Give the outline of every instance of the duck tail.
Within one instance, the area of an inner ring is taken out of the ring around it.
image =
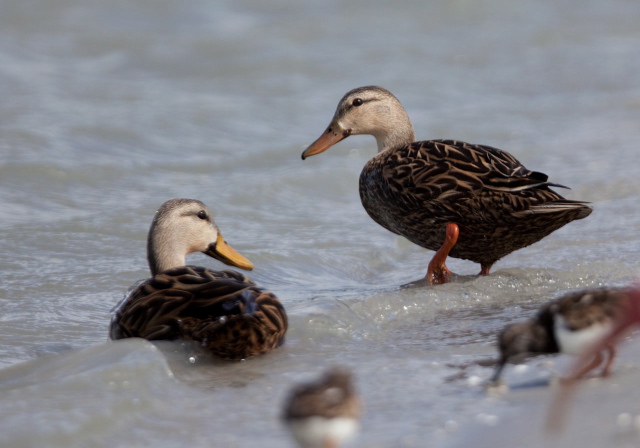
[[[585,218],[591,214],[593,210],[588,204],[588,202],[563,199],[563,200],[532,206],[528,209],[514,214],[517,215],[538,214],[570,212],[576,213],[574,219],[581,219]]]

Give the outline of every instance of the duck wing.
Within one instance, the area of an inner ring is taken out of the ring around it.
[[[179,339],[195,341],[211,353],[225,359],[243,359],[267,352],[281,345],[288,326],[287,317],[284,307],[275,295],[258,287],[247,277],[234,271],[212,271],[202,267],[186,266],[163,272],[139,285],[115,311],[111,324],[110,334],[112,339],[140,337],[150,340],[172,340]]]
[[[112,318],[110,334],[112,339],[119,339],[129,337],[140,337],[150,340],[173,340],[181,337],[181,322],[183,318],[193,318],[201,320],[218,320],[222,316],[233,314],[238,295],[250,288],[258,289],[248,277],[234,271],[213,271],[202,267],[186,266],[163,272],[139,284],[123,301],[115,310]]]
[[[408,201],[416,204],[435,203],[451,203],[464,199],[477,198],[487,206],[505,208],[516,215],[520,213],[552,213],[579,208],[585,208],[585,217],[592,209],[585,207],[584,202],[567,200],[549,188],[552,187],[568,188],[562,185],[549,182],[547,174],[529,170],[510,154],[497,148],[453,140],[429,140],[415,143],[395,151],[387,156],[383,168],[383,176],[391,188],[404,195],[409,197]]]
[[[432,183],[438,179],[449,178],[447,183],[460,190],[473,191],[484,189],[493,191],[516,192],[532,188],[552,186],[566,188],[565,186],[548,182],[548,176],[544,173],[528,170],[512,155],[500,149],[485,145],[474,144],[453,140],[431,140],[413,143],[408,147],[407,158],[424,159],[434,167],[430,171],[439,176],[427,176],[427,173],[420,173],[418,183],[425,182],[430,177]]]

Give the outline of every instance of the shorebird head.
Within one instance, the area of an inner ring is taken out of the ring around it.
[[[505,327],[498,336],[498,346],[500,353],[500,357],[496,365],[496,369],[491,381],[495,383],[499,380],[501,374],[504,367],[508,362],[515,363],[519,363],[531,356],[542,353],[549,353],[553,351],[550,345],[550,337],[542,326],[532,320],[528,321],[511,324]]]

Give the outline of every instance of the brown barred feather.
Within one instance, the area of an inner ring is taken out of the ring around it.
[[[139,337],[151,340],[170,340],[181,339],[195,341],[215,355],[225,359],[238,360],[265,353],[282,345],[287,328],[287,316],[283,306],[274,294],[264,291],[246,276],[234,271],[214,271],[201,267],[185,266],[164,271],[138,285],[116,310],[111,323],[110,335],[112,339]]]
[[[585,202],[567,200],[548,187],[561,185],[549,183],[545,174],[528,170],[510,154],[495,148],[452,140],[430,140],[417,142],[398,148],[380,152],[365,165],[360,177],[360,195],[364,207],[373,220],[385,228],[408,239],[414,243],[431,250],[438,250],[445,239],[446,224],[453,222],[460,227],[459,239],[449,255],[490,266],[505,255],[536,242],[573,220],[585,218],[593,211]]]

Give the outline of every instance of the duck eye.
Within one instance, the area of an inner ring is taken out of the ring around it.
[[[197,215],[199,219],[205,220],[207,219],[207,215],[205,211],[204,210],[200,210]]]
[[[363,100],[360,98],[355,98],[352,103],[354,107],[355,106],[359,106],[363,104]]]

